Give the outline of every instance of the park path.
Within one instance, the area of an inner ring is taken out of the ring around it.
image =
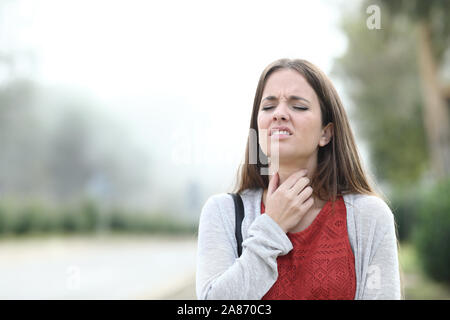
[[[195,270],[197,242],[194,236],[173,237],[165,236],[120,236],[98,235],[87,237],[50,237],[0,240],[0,299],[195,299]]]

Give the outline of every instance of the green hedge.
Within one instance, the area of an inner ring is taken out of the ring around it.
[[[395,192],[391,197],[391,208],[395,218],[396,226],[397,224],[398,240],[404,242],[410,241],[412,236],[413,230],[417,222],[418,208],[418,202],[420,199],[420,191],[416,189],[403,189]]]
[[[19,235],[50,233],[91,233],[99,231],[142,233],[196,233],[198,226],[195,224],[182,223],[171,217],[160,213],[136,212],[130,212],[125,209],[121,209],[117,208],[109,210],[102,210],[94,201],[86,200],[75,204],[60,206],[51,206],[45,203],[37,201],[20,202],[18,201],[0,201],[0,235]]]
[[[432,278],[450,285],[450,273],[449,269],[450,257],[450,179],[439,182],[422,195],[422,199],[418,205],[418,213],[417,222],[414,229],[413,242],[417,249],[421,262],[426,273]]]

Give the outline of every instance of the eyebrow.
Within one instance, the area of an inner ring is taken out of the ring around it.
[[[310,103],[310,101],[302,97],[297,96],[293,95],[291,95],[290,97],[289,95],[289,100],[293,100],[302,101],[302,100],[306,102]],[[273,101],[278,100],[277,97],[273,96],[268,96],[263,99],[262,99],[261,103],[265,100]]]

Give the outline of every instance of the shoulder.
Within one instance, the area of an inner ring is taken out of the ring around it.
[[[202,211],[202,216],[205,215],[218,215],[222,213],[220,212],[226,211],[230,211],[228,210],[230,206],[234,205],[233,200],[230,194],[226,193],[218,193],[220,194],[215,194],[208,197],[203,206]]]
[[[231,217],[234,219],[234,214],[235,210],[233,197],[228,193],[219,193],[210,196],[206,201],[203,207],[202,211],[202,215],[220,215],[224,218]],[[240,193],[244,206],[246,211],[249,211],[252,204],[260,195],[261,191],[257,189],[246,189]]]
[[[392,211],[384,200],[377,196],[372,195],[360,194],[351,194],[344,196],[344,200],[347,206],[353,210],[353,215],[355,220],[364,223],[374,224],[378,227],[384,228],[394,225],[394,217]]]
[[[234,211],[234,201],[232,195],[228,193],[223,192],[223,193],[214,194],[208,197],[205,203],[205,206],[215,206],[225,210],[230,208],[232,206]],[[240,193],[240,194],[243,201],[249,200],[248,199],[248,191],[246,190]]]

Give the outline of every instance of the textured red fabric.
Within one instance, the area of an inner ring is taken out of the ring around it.
[[[300,232],[287,234],[294,248],[286,255],[278,256],[277,260],[278,270],[278,278],[269,291],[264,295],[263,300],[347,300],[354,299],[356,288],[356,281],[354,257],[348,237],[346,215],[346,207],[341,195],[335,203],[334,214],[332,210],[332,202],[328,201],[308,228]],[[261,214],[265,212],[264,205],[261,201]]]

